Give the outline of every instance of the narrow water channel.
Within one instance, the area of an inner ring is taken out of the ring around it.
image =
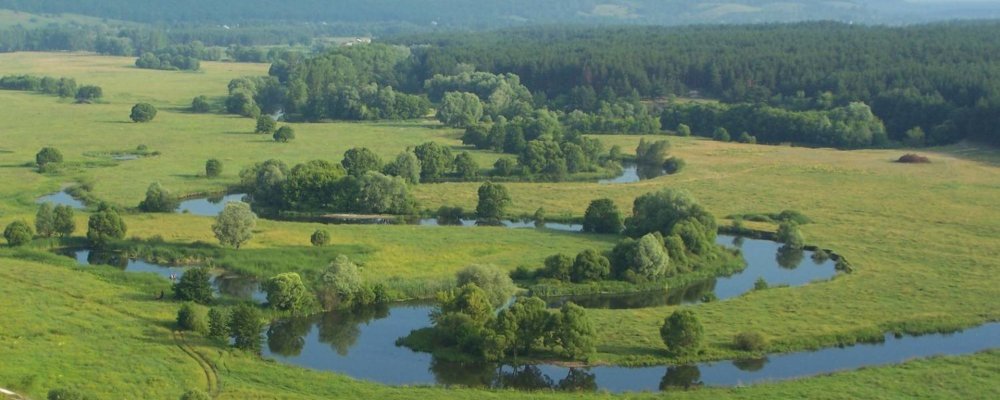
[[[886,334],[882,343],[863,344],[812,351],[773,355],[763,359],[709,362],[683,366],[627,367],[605,366],[574,368],[551,365],[512,366],[492,363],[457,363],[441,361],[426,353],[419,353],[393,345],[397,339],[431,324],[428,314],[434,306],[427,304],[403,304],[381,309],[371,309],[361,312],[339,312],[277,322],[268,329],[264,356],[283,362],[309,368],[340,373],[356,378],[392,385],[414,385],[429,384],[503,388],[556,390],[561,389],[620,392],[671,390],[700,386],[737,386],[769,381],[785,380],[869,366],[897,363],[913,358],[942,354],[967,354],[1000,346],[1000,324],[993,323],[955,333],[897,337]]]

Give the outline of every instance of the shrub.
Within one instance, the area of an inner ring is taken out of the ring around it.
[[[782,222],[779,226],[776,236],[777,236],[777,241],[783,243],[789,247],[795,249],[800,249],[804,247],[804,238],[799,229],[797,224],[793,222]]]
[[[506,177],[515,175],[517,166],[516,161],[510,158],[502,157],[494,163],[493,175],[497,176]]]
[[[611,234],[618,234],[624,229],[624,219],[620,211],[615,203],[610,199],[604,198],[592,201],[585,212],[583,227],[583,231],[587,232]]]
[[[206,312],[203,308],[196,305],[193,303],[187,302],[182,304],[178,311],[176,320],[178,329],[182,330],[191,331],[202,333],[207,333],[209,330],[209,325]]]
[[[733,344],[738,350],[757,352],[763,351],[767,346],[767,341],[765,337],[757,332],[752,331],[748,332],[742,332],[736,335],[733,340]]]
[[[768,289],[769,285],[766,280],[762,277],[760,277],[755,281],[754,286],[754,290],[763,290]]]
[[[604,256],[592,249],[588,249],[578,254],[572,265],[571,280],[578,283],[592,281],[599,281],[608,277],[610,273],[610,261]]]
[[[220,176],[223,170],[223,166],[221,161],[217,159],[211,159],[206,161],[205,168],[206,177],[210,178],[214,178]]]
[[[906,154],[900,157],[897,161],[899,163],[929,163],[931,162],[928,157],[910,153],[911,154]]]
[[[678,136],[686,137],[691,136],[691,130],[689,126],[684,124],[679,124],[676,129],[676,132]]]
[[[294,129],[289,126],[281,126],[273,135],[273,139],[277,142],[282,143],[286,143],[290,141],[295,139],[295,134]]]
[[[669,175],[675,174],[679,172],[686,166],[686,162],[682,159],[677,157],[670,157],[664,162],[663,167],[665,173]]]
[[[197,113],[207,113],[211,111],[211,105],[209,102],[207,97],[202,95],[196,97],[192,100],[191,111]]]
[[[173,286],[175,298],[186,301],[193,301],[202,304],[207,304],[211,302],[213,298],[213,294],[210,279],[210,274],[207,268],[195,268],[185,271],[179,280]]]
[[[755,136],[753,136],[746,132],[742,132],[738,138],[738,142],[748,144],[756,144],[757,140]]]
[[[266,281],[263,288],[266,291],[268,303],[274,308],[287,311],[295,311],[301,309],[308,296],[308,292],[299,274],[292,272],[277,275]]]
[[[55,148],[51,147],[43,147],[36,155],[36,163],[39,168],[43,168],[47,165],[50,164],[63,163],[63,156],[59,150]]]
[[[455,207],[441,206],[437,211],[436,215],[437,221],[439,225],[462,225],[462,219],[464,215],[464,210],[460,207]]]
[[[228,316],[223,309],[211,308],[208,313],[209,332],[208,333],[209,337],[220,339],[226,339],[229,335],[228,320]]]
[[[663,324],[660,329],[661,337],[669,352],[679,356],[695,354],[699,348],[704,335],[703,327],[695,314],[691,310],[685,309],[681,309],[676,311],[665,319]]]
[[[46,398],[48,400],[89,400],[93,398],[79,391],[74,389],[62,388],[56,388],[58,389],[53,389],[48,392]]]
[[[273,134],[277,128],[277,123],[271,116],[267,115],[260,115],[257,119],[256,124],[255,133],[260,134]]]
[[[807,224],[812,223],[812,220],[802,213],[798,211],[794,210],[784,210],[774,217],[775,220],[794,223],[799,225],[803,225]]]
[[[55,207],[54,212],[53,228],[55,233],[62,237],[69,237],[74,232],[76,227],[74,215],[75,213],[72,207],[67,205],[59,205]]]
[[[103,247],[110,243],[112,240],[124,238],[127,231],[127,226],[116,210],[102,203],[97,212],[89,216],[88,225],[87,239],[94,247]]]
[[[330,241],[330,235],[328,231],[324,229],[318,229],[311,235],[310,240],[311,244],[318,247],[328,245]]]
[[[546,258],[544,262],[544,267],[543,276],[561,281],[569,281],[571,275],[573,263],[573,259],[563,254],[556,254]]]
[[[157,109],[153,105],[146,103],[139,103],[134,105],[131,110],[130,119],[135,122],[142,123],[152,121],[155,117],[157,113]]]
[[[231,314],[229,321],[229,331],[234,343],[234,347],[241,350],[250,351],[256,354],[260,353],[263,338],[261,334],[264,324],[259,310],[252,305],[244,303],[236,307]]]
[[[713,139],[718,141],[727,142],[732,141],[729,133],[724,127],[720,127],[715,129],[713,133]]]
[[[30,243],[33,237],[32,229],[28,223],[23,221],[18,220],[10,223],[4,231],[4,237],[11,247],[21,246]]]
[[[45,202],[40,205],[37,211],[35,219],[35,230],[40,237],[51,237],[56,233],[55,228],[55,214],[51,203]]]
[[[191,389],[182,394],[179,400],[211,400],[212,397],[206,393],[200,390],[196,389]]]
[[[457,285],[460,287],[470,283],[474,284],[485,291],[494,307],[498,307],[504,304],[516,292],[516,287],[508,274],[495,266],[471,265],[457,273]]]
[[[174,211],[178,207],[179,203],[178,199],[171,192],[164,188],[158,182],[150,185],[147,190],[145,199],[141,201],[138,208],[142,211],[147,212],[169,213]]]
[[[103,90],[98,86],[90,85],[80,86],[75,96],[77,100],[82,102],[86,102],[98,99],[103,96]]]

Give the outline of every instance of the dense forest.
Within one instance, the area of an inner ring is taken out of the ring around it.
[[[473,30],[526,25],[562,23],[640,24],[673,25],[704,23],[746,23],[833,20],[872,23],[901,23],[962,18],[981,18],[1000,15],[996,4],[922,1],[918,3],[905,0],[855,0],[831,1],[791,0],[733,0],[715,3],[696,0],[431,0],[416,2],[403,2],[396,0],[292,0],[280,2],[255,0],[0,0],[0,8],[37,13],[73,13],[106,18],[152,23],[205,23],[232,24],[265,21],[291,21],[354,25],[359,28],[421,30],[456,28]]]
[[[396,37],[391,42],[414,47],[413,80],[418,81],[453,72],[456,64],[467,64],[481,71],[515,74],[538,97],[566,110],[587,107],[596,97],[633,96],[660,98],[691,95],[717,98],[728,103],[764,104],[791,111],[827,110],[863,101],[884,121],[890,139],[899,140],[912,128],[942,132],[933,143],[945,143],[968,137],[997,142],[1000,111],[1000,64],[994,55],[1000,54],[1000,41],[995,41],[1000,22],[980,22],[925,25],[897,28],[828,23],[741,26],[574,28],[529,28],[479,34],[437,34]]]

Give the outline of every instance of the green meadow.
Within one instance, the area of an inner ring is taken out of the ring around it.
[[[921,150],[933,163],[916,165],[891,162],[909,150],[838,150],[722,143],[695,138],[662,137],[672,141],[672,154],[688,162],[682,173],[631,184],[601,185],[595,182],[509,183],[514,214],[531,213],[542,206],[549,216],[581,217],[590,200],[607,196],[628,212],[635,196],[669,187],[688,190],[725,226],[725,215],[800,210],[815,222],[801,227],[808,243],[833,250],[850,260],[855,272],[822,283],[752,292],[736,299],[693,306],[706,330],[706,350],[696,359],[724,359],[740,354],[730,346],[735,333],[757,330],[770,340],[769,352],[783,352],[853,343],[889,332],[930,332],[967,327],[1000,320],[996,299],[1000,282],[1000,161],[995,149],[966,144]],[[71,77],[103,88],[106,97],[96,104],[78,104],[52,96],[0,90],[0,224],[33,217],[36,198],[76,182],[93,182],[96,198],[134,208],[154,181],[181,195],[221,191],[237,182],[240,168],[272,157],[293,164],[319,158],[337,163],[348,148],[369,147],[385,159],[421,142],[434,141],[471,152],[484,169],[500,155],[462,147],[459,131],[430,122],[293,124],[298,139],[285,145],[253,133],[253,120],[221,114],[191,114],[186,109],[193,97],[204,94],[220,102],[232,77],[267,74],[267,65],[204,62],[200,72],[172,72],[135,69],[132,59],[71,53],[0,53],[0,75],[27,74]],[[83,270],[55,257],[27,261],[23,252],[0,252],[0,317],[18,324],[0,324],[0,386],[41,398],[52,387],[77,386],[100,397],[175,398],[188,388],[217,388],[219,398],[463,398],[612,397],[608,395],[549,394],[387,387],[256,359],[196,338],[176,339],[170,329],[178,304],[153,300],[150,294],[168,285],[151,277],[126,277],[109,269]],[[240,271],[264,277],[283,271],[320,271],[338,253],[360,261],[365,278],[392,280],[401,287],[434,286],[470,263],[493,264],[511,270],[521,265],[537,267],[547,255],[610,248],[617,238],[529,229],[328,225],[332,246],[320,249],[309,247],[309,235],[321,224],[260,221],[254,240],[239,251],[222,251],[221,261]],[[997,397],[1000,353],[993,351],[970,356],[937,358],[794,381],[730,389],[707,389],[675,394],[679,398],[778,398]],[[587,310],[600,334],[595,363],[652,364],[679,361],[666,356],[657,328],[675,306],[630,310]],[[134,214],[126,216],[130,240],[161,240],[174,248],[214,245],[210,218],[187,215]],[[477,183],[418,184],[413,190],[423,210],[445,205],[475,209]],[[59,174],[40,174],[28,165],[42,146],[58,147],[71,165]],[[92,154],[133,149],[141,144],[161,155],[113,163]],[[140,101],[153,103],[160,112],[151,124],[133,124],[128,119],[130,106]],[[632,154],[640,136],[595,136]],[[222,159],[225,172],[214,180],[202,176],[208,158]],[[85,235],[85,215],[78,215],[77,236]],[[766,223],[754,228],[775,229]]]

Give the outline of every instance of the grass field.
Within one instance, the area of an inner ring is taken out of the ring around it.
[[[435,398],[473,399],[610,398],[604,394],[556,394],[452,389],[388,387],[259,360],[237,352],[226,351],[193,335],[179,341],[171,332],[176,304],[154,300],[140,288],[149,284],[108,268],[94,273],[75,268],[0,258],[0,311],[5,321],[18,321],[0,325],[0,386],[40,399],[52,388],[72,387],[100,398],[176,398],[189,388],[207,390],[210,380],[220,399],[264,398],[269,399],[383,398],[388,399]],[[731,389],[708,389],[674,393],[669,397],[682,399],[853,398],[993,398],[999,394],[994,379],[1000,372],[1000,350],[962,357],[941,357],[884,368],[872,368],[803,380]],[[628,398],[660,398],[659,394],[634,394]]]
[[[802,227],[808,243],[830,248],[850,259],[856,272],[825,283],[757,292],[733,300],[696,306],[708,338],[704,359],[730,356],[732,335],[749,329],[761,332],[771,340],[769,351],[786,351],[845,343],[895,330],[919,332],[969,326],[1000,319],[995,300],[1000,289],[1000,156],[995,149],[964,145],[922,150],[933,162],[926,165],[896,164],[902,150],[849,151],[721,143],[693,138],[671,138],[674,154],[688,161],[681,174],[625,185],[599,185],[595,183],[510,183],[514,213],[530,213],[543,206],[549,215],[581,216],[590,199],[611,197],[626,211],[637,195],[667,187],[686,189],[717,216],[798,209],[816,222]],[[459,132],[427,122],[295,125],[299,139],[283,146],[252,134],[253,120],[228,116],[188,114],[183,109],[195,95],[223,96],[228,79],[242,75],[267,73],[264,65],[203,63],[204,71],[193,73],[140,70],[131,66],[132,59],[72,54],[22,53],[0,55],[0,75],[19,73],[75,77],[79,83],[102,85],[107,97],[102,104],[78,105],[47,96],[0,90],[0,136],[0,225],[17,218],[31,219],[35,198],[80,178],[96,181],[97,197],[128,206],[137,204],[149,183],[156,180],[179,193],[219,190],[235,182],[239,167],[271,157],[292,163],[320,158],[337,162],[348,147],[368,146],[386,158],[429,139],[460,148]],[[359,226],[329,226],[335,247],[320,251],[306,247],[315,224],[261,222],[256,239],[234,259],[268,274],[275,269],[254,261],[291,254],[303,260],[302,271],[323,266],[331,253],[342,250],[364,262],[367,276],[439,279],[470,263],[493,263],[507,268],[536,263],[549,254],[610,246],[609,238],[525,230]],[[13,282],[4,294],[2,313],[14,312],[32,323],[0,328],[0,359],[25,360],[50,340],[47,331],[59,325],[9,299],[44,295],[66,285],[78,294],[93,281],[96,289],[52,308],[110,314],[105,305],[123,309],[121,327],[83,315],[76,325],[85,326],[90,339],[119,334],[128,346],[171,346],[167,325],[174,307],[152,302],[126,302],[135,288],[105,284],[91,275],[1,258]],[[996,366],[1000,352],[967,357],[947,358],[781,384],[688,393],[692,397],[770,398],[775,397],[995,397],[996,385],[982,385],[1000,376]],[[223,397],[253,397],[266,393],[278,397],[410,397],[442,395],[439,390],[385,388],[223,353]],[[673,306],[633,310],[589,310],[601,334],[596,361],[614,363],[667,362],[657,329]],[[58,176],[41,175],[24,166],[43,145],[60,147],[69,161],[83,161],[85,152],[131,149],[141,143],[164,154],[112,167],[80,168]],[[128,215],[129,236],[145,238],[160,236],[170,243],[212,242],[209,218],[181,215]],[[452,205],[473,209],[477,183],[418,185],[414,191],[423,208]],[[32,370],[61,371],[30,360],[10,374],[0,367],[0,382],[38,394],[58,380],[41,372],[34,381],[23,376]],[[169,382],[196,382],[197,365],[143,359],[152,374]],[[80,351],[48,354],[66,364],[87,365],[109,349],[97,344],[80,344]],[[151,124],[127,123],[128,109],[136,101],[151,101],[161,110]],[[198,176],[206,158],[222,158],[227,171],[212,181]],[[599,136],[608,146],[616,144],[631,153],[639,136]],[[110,373],[133,391],[142,390],[137,378],[115,368]],[[149,387],[168,398],[182,388],[154,380]],[[450,397],[513,397],[513,393],[447,392]],[[78,368],[70,375],[72,382],[86,382],[90,369]],[[150,353],[167,359],[184,355],[162,349]],[[474,151],[483,166],[498,155]],[[5,343],[19,337],[33,342],[25,348]],[[35,276],[30,270],[43,270],[52,277]]]

